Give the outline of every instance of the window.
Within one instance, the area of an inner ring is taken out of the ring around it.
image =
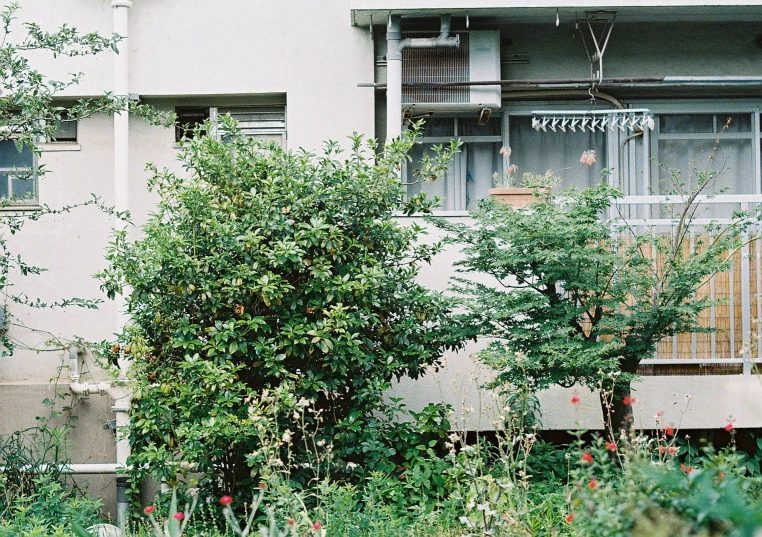
[[[674,101],[670,102],[644,101],[630,104],[631,108],[648,108],[654,115],[654,130],[614,129],[593,131],[535,131],[531,125],[531,110],[567,110],[578,105],[571,103],[524,103],[512,105],[510,115],[504,118],[503,125],[508,134],[505,142],[513,149],[509,164],[518,166],[520,173],[543,173],[550,168],[562,179],[560,189],[572,188],[583,189],[605,180],[621,188],[625,196],[667,195],[683,188],[695,188],[698,180],[697,172],[712,170],[721,172],[721,176],[703,193],[709,195],[733,195],[756,194],[762,191],[762,158],[760,151],[759,109],[756,104],[730,103],[715,100],[699,103]],[[628,205],[619,209],[621,215],[630,218],[668,218],[678,206],[644,202],[637,205]],[[716,201],[703,207],[701,217],[716,218],[729,216],[732,211],[741,208],[741,204]],[[580,155],[590,149],[596,150],[596,163],[590,167],[580,164]],[[676,184],[668,169],[681,170],[679,181],[683,186]]]
[[[439,210],[471,210],[476,208],[478,201],[488,195],[488,191],[492,186],[492,176],[494,172],[502,173],[503,161],[500,151],[503,144],[501,118],[493,114],[491,120],[485,125],[479,125],[475,117],[432,117],[425,124],[420,144],[411,151],[412,162],[407,166],[407,191],[410,196],[423,192],[430,197],[436,196],[440,198]],[[432,154],[432,146],[442,144],[447,145],[452,138],[458,138],[462,143],[459,153],[455,154],[449,164],[447,173],[433,181],[418,181],[413,174],[419,166],[423,156]]]
[[[651,153],[655,162],[662,165],[651,173],[651,192],[656,193],[667,193],[673,186],[671,177],[665,167],[682,170],[682,181],[690,188],[696,188],[698,171],[716,170],[722,172],[722,179],[710,187],[706,194],[756,194],[754,166],[753,122],[751,113],[727,113],[668,114],[658,115],[657,127],[652,136]]]
[[[281,105],[268,106],[216,107],[176,107],[177,119],[175,130],[175,137],[178,142],[193,135],[193,129],[208,119],[212,124],[212,128],[216,131],[219,117],[228,114],[237,121],[241,132],[246,136],[265,141],[274,141],[285,146],[286,136],[286,115],[285,106]]]
[[[78,124],[76,120],[68,120],[68,114],[65,110],[61,115],[60,120],[57,125],[51,141],[55,143],[77,143],[77,133]]]
[[[23,146],[19,152],[13,140],[0,141],[0,198],[21,204],[34,204],[37,200],[37,179],[35,169],[35,155],[28,147]]]
[[[607,144],[606,133],[598,130],[594,132],[578,130],[574,131],[539,131],[532,128],[530,116],[511,116],[509,120],[509,141],[512,152],[509,163],[517,166],[519,177],[524,173],[542,175],[550,170],[561,179],[560,189],[569,189],[574,188],[581,190],[594,186],[604,180],[602,174],[607,165]],[[591,166],[580,163],[583,151],[595,150],[596,162]]]

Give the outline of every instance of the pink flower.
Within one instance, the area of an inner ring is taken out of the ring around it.
[[[724,429],[726,432],[730,432],[734,430],[734,425],[730,422],[728,422],[724,428]]]
[[[145,506],[144,512],[147,514],[151,514],[155,512],[155,507],[150,505],[146,507]]]
[[[517,172],[518,172],[518,166],[514,164],[513,164],[509,166],[508,171],[509,174],[513,174]]]
[[[571,523],[573,520],[575,516],[574,513],[569,513],[564,519],[566,523]]]
[[[225,506],[226,506],[232,503],[233,500],[231,496],[225,495],[227,496],[224,496],[219,499],[219,503]]]
[[[617,444],[614,442],[606,442],[605,447],[606,445],[606,449],[612,452],[618,451],[617,450]]]
[[[594,478],[590,480],[588,484],[588,488],[591,490],[595,490],[593,489],[597,488],[597,479]]]
[[[670,446],[668,450],[669,455],[674,456],[677,452],[678,450],[674,446]]]
[[[295,524],[295,520],[291,518],[288,518],[286,524],[289,526],[293,526]]]
[[[319,530],[322,528],[322,524],[319,522],[314,522],[312,526],[315,531]]]
[[[575,405],[580,403],[580,397],[576,394],[572,396],[570,401],[571,401],[572,404],[576,404]]]
[[[596,162],[596,154],[595,150],[590,150],[584,151],[580,159],[581,163],[586,165],[591,166]]]
[[[590,463],[593,461],[593,457],[591,453],[587,452],[584,452],[581,457],[581,461],[584,463]]]
[[[184,513],[182,512],[178,512],[173,515],[173,518],[179,521],[184,519]]]
[[[499,151],[500,154],[504,156],[504,158],[507,158],[511,156],[512,152],[512,150],[510,146],[503,146]]]
[[[625,395],[623,399],[623,403],[626,405],[630,405],[636,403],[636,398],[628,395]]]
[[[672,427],[668,426],[666,426],[664,430],[666,436],[673,436],[674,434],[674,430]]]

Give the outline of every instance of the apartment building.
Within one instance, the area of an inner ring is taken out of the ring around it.
[[[275,140],[292,149],[319,150],[324,139],[343,140],[353,131],[381,139],[397,136],[412,120],[427,119],[421,146],[412,157],[420,158],[434,145],[458,136],[464,145],[444,178],[410,188],[442,197],[440,216],[464,220],[492,185],[492,176],[513,165],[526,172],[558,171],[567,187],[585,188],[605,178],[625,192],[617,214],[654,229],[669,226],[669,208],[680,201],[671,196],[665,168],[704,167],[715,145],[723,171],[719,185],[704,202],[703,218],[726,219],[736,209],[753,208],[762,201],[760,107],[762,103],[762,6],[757,2],[664,0],[660,1],[362,0],[302,1],[96,0],[23,0],[19,18],[51,28],[67,23],[81,30],[124,35],[119,54],[70,59],[35,57],[36,67],[53,78],[82,71],[82,82],[60,98],[62,102],[114,92],[178,114],[176,130],[151,126],[138,118],[97,116],[68,126],[55,141],[43,144],[40,158],[0,146],[0,169],[44,166],[50,171],[38,181],[19,183],[9,174],[0,175],[0,195],[20,199],[14,210],[78,203],[95,194],[120,210],[129,210],[137,226],[145,220],[155,202],[146,188],[146,162],[178,170],[175,144],[186,127],[230,112],[248,135]],[[737,427],[762,427],[762,382],[753,373],[762,351],[745,346],[760,331],[755,319],[762,318],[762,250],[752,243],[739,252],[730,273],[712,284],[711,294],[727,301],[709,310],[705,322],[717,332],[681,335],[663,342],[655,356],[643,364],[635,420],[650,427],[657,411],[688,428],[722,427],[731,417]],[[129,398],[110,389],[108,377],[85,355],[46,344],[52,338],[98,341],[110,338],[124,322],[117,302],[105,301],[97,311],[70,308],[62,311],[13,309],[26,328],[10,327],[13,337],[23,343],[12,357],[0,359],[0,434],[30,425],[54,389],[49,380],[59,377],[58,390],[72,386],[80,392],[74,410],[80,417],[74,439],[75,461],[113,506],[113,466],[124,461],[126,446],[116,447],[114,423],[124,423]],[[68,296],[105,299],[92,275],[104,267],[103,252],[116,222],[97,210],[86,208],[33,223],[11,243],[30,262],[46,267],[48,273],[18,280],[16,290],[47,300]],[[394,387],[413,407],[444,399],[459,408],[475,408],[463,426],[488,428],[489,418],[475,387],[489,374],[472,365],[474,347],[451,357],[441,373]],[[580,389],[581,405],[568,404],[574,388],[556,388],[542,394],[544,428],[601,427],[598,395]],[[421,274],[424,282],[444,290],[458,251],[450,248]],[[581,153],[595,149],[597,162],[590,167],[578,164]],[[61,365],[76,365],[76,377],[69,379],[72,369],[57,373]],[[499,152],[510,145],[510,160]]]

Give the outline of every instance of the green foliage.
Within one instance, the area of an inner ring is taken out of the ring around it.
[[[572,484],[570,498],[573,515],[572,525],[578,534],[617,537],[636,537],[678,535],[752,537],[762,526],[761,505],[756,497],[760,484],[758,479],[748,477],[738,454],[732,449],[716,452],[709,450],[691,465],[681,463],[668,449],[676,444],[657,438],[632,437],[622,438],[616,450],[610,450],[602,438],[590,446],[579,445],[569,453],[574,465],[571,474]]]
[[[133,324],[121,339],[136,361],[132,371],[136,395],[130,434],[135,468],[147,463],[156,475],[169,477],[175,461],[195,463],[206,478],[215,482],[221,473],[231,494],[249,474],[245,457],[258,449],[259,439],[248,412],[263,392],[287,383],[293,400],[269,417],[281,424],[270,428],[285,434],[298,401],[307,401],[313,412],[306,419],[318,432],[316,439],[334,444],[336,454],[357,459],[367,455],[356,450],[370,434],[362,425],[383,406],[382,395],[395,377],[419,377],[429,365],[436,364],[445,349],[459,344],[441,329],[448,321],[448,305],[444,298],[415,283],[420,264],[428,262],[439,247],[417,244],[423,229],[416,225],[404,227],[392,217],[395,212],[427,211],[432,205],[418,197],[406,202],[396,173],[415,139],[406,136],[376,155],[374,146],[354,136],[350,153],[344,158],[336,143],[327,143],[324,156],[290,152],[240,136],[232,120],[224,120],[225,141],[206,135],[181,142],[179,154],[187,175],[155,170],[149,185],[160,197],[156,212],[142,229],[142,238],[131,241],[125,232],[118,233],[108,252],[109,268],[100,275],[105,290],[112,296],[129,286],[128,308]],[[293,453],[305,452],[303,438],[295,432]]]
[[[487,348],[479,353],[479,358],[499,372],[497,383],[506,386],[527,386],[533,392],[557,384],[568,386],[578,383],[592,389],[601,386],[613,395],[612,407],[604,409],[604,418],[618,429],[630,410],[621,403],[640,361],[652,355],[660,339],[677,333],[704,330],[697,322],[698,314],[712,304],[709,297],[695,300],[695,292],[713,275],[727,269],[731,263],[729,254],[739,248],[751,219],[743,215],[719,233],[718,226],[708,226],[704,234],[712,239],[699,240],[695,248],[689,248],[688,241],[695,207],[689,202],[670,233],[641,232],[618,221],[604,218],[620,192],[604,183],[581,192],[565,192],[518,210],[487,199],[473,215],[474,223],[466,225],[434,220],[435,224],[449,232],[452,241],[464,245],[465,258],[457,262],[458,270],[466,275],[480,274],[490,276],[493,283],[487,284],[456,277],[453,290],[462,295],[467,312],[460,317],[461,335],[470,337],[483,336],[493,338]]]
[[[83,33],[65,24],[51,33],[32,22],[18,23],[15,16],[19,8],[17,1],[0,8],[0,31],[3,35],[0,49],[0,141],[14,140],[18,151],[27,150],[39,155],[38,143],[42,140],[51,140],[63,120],[74,121],[86,118],[98,113],[111,114],[127,110],[156,124],[170,126],[173,119],[171,115],[160,113],[148,106],[130,101],[127,96],[114,96],[109,93],[98,99],[82,100],[65,107],[56,99],[60,93],[78,84],[82,73],[73,73],[61,80],[50,79],[33,67],[34,52],[44,52],[54,57],[63,56],[67,57],[95,55],[110,51],[118,52],[121,35],[103,36],[96,33]],[[55,208],[45,206],[33,211],[5,211],[0,216],[0,287],[9,302],[25,307],[50,308],[73,306],[95,309],[101,300],[71,297],[49,302],[12,291],[14,277],[40,274],[46,269],[28,263],[10,248],[7,237],[21,232],[26,222],[39,220],[47,216],[68,213],[78,207],[93,206],[109,214],[115,214],[112,209],[103,205],[97,196],[91,199]],[[0,338],[3,356],[12,353],[17,343],[6,331],[9,324],[22,322],[4,308]],[[31,176],[42,177],[47,171],[42,164],[27,172]],[[11,206],[19,200],[1,199],[0,208]],[[23,178],[24,170],[19,170],[18,175]]]

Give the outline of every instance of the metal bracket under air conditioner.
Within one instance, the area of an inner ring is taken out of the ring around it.
[[[617,13],[616,11],[590,11],[585,13],[585,18],[576,20],[575,29],[580,32],[581,39],[591,65],[591,78],[599,83],[603,81],[603,58],[614,24]],[[594,70],[597,63],[597,71]]]

